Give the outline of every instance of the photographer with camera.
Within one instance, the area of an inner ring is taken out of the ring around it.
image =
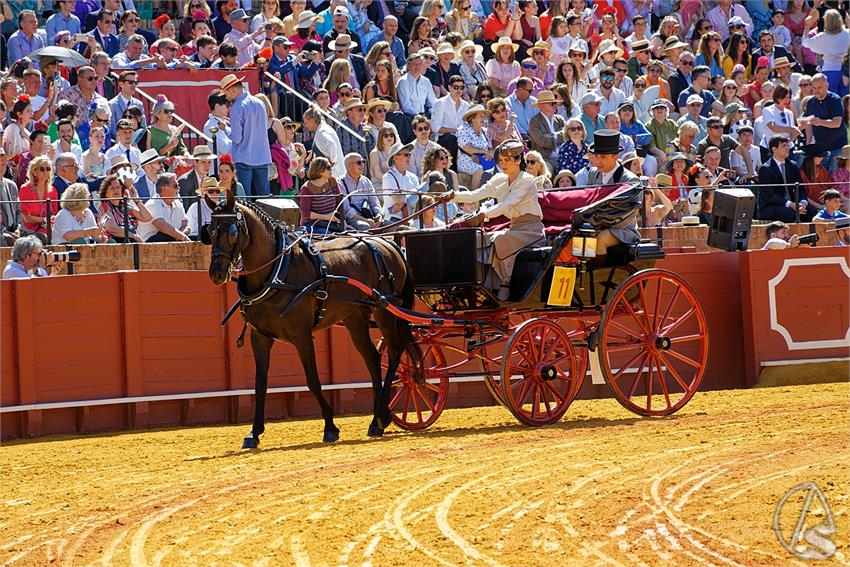
[[[30,235],[19,238],[13,246],[11,258],[8,262],[2,276],[2,280],[21,279],[27,279],[35,277],[43,277],[60,275],[64,272],[65,261],[61,260],[51,263],[49,274],[43,265],[48,255],[43,249],[43,245],[37,236]]]
[[[788,227],[783,221],[775,221],[768,224],[766,228],[766,233],[767,241],[762,249],[765,250],[783,250],[787,248],[808,247],[820,240],[816,232],[802,236],[795,234],[789,236]]]

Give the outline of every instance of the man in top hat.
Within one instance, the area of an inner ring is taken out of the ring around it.
[[[351,18],[348,8],[345,5],[334,8],[332,18],[332,29],[323,35],[322,44],[323,51],[326,55],[335,49],[330,44],[342,35],[348,35],[352,43],[351,50],[355,53],[362,54],[362,42],[360,36],[353,30],[349,29]]]
[[[184,200],[184,205],[187,207],[193,202],[198,188],[203,180],[211,174],[213,160],[217,158],[206,144],[194,146],[192,154],[193,168],[178,178],[179,191]]]
[[[137,193],[141,199],[147,199],[156,194],[156,182],[162,170],[162,162],[164,159],[155,149],[151,148],[142,153],[141,158],[141,168],[144,172],[134,184]]]
[[[651,59],[650,45],[648,40],[642,39],[632,43],[632,57],[628,60],[627,67],[627,75],[634,81],[639,77],[647,74],[647,66]]]
[[[231,140],[231,152],[235,166],[237,177],[248,195],[263,196],[269,195],[268,167],[272,160],[267,132],[268,126],[268,116],[265,104],[257,98],[249,94],[243,85],[243,78],[230,74],[220,80],[220,89],[232,104],[230,112]]]
[[[564,141],[566,121],[557,111],[557,106],[561,101],[551,90],[544,90],[537,95],[537,102],[532,105],[540,110],[529,122],[528,132],[532,148],[540,152],[549,167],[549,171],[557,171],[558,148]]]
[[[228,43],[233,45],[238,49],[237,63],[239,67],[251,63],[259,51],[262,46],[257,42],[262,40],[262,36],[266,33],[264,27],[261,27],[253,33],[249,32],[251,16],[246,13],[244,9],[239,8],[230,13],[230,23],[232,27],[231,31],[224,36],[222,43]]]
[[[337,127],[337,135],[340,141],[342,151],[343,155],[351,153],[357,153],[367,158],[374,146],[370,135],[365,124],[365,113],[367,105],[358,98],[352,98],[347,103],[343,109],[345,117],[342,123],[347,129],[341,126]],[[349,130],[353,131],[360,136],[363,140],[359,139],[352,134]]]
[[[621,150],[620,141],[620,131],[604,129],[594,132],[593,141],[588,151],[595,156],[595,166],[589,170],[587,178],[587,185],[596,186],[641,182],[639,177],[627,169],[618,161],[618,155]],[[633,215],[616,226],[609,229],[610,235],[604,231],[600,234],[597,247],[598,253],[604,254],[607,247],[618,243],[633,244],[641,239],[636,227],[637,216]]]

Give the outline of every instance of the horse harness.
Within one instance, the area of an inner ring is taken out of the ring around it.
[[[317,304],[313,325],[317,326],[324,318],[328,298],[327,285],[335,281],[346,282],[348,277],[329,274],[328,266],[316,243],[306,233],[298,234],[294,242],[283,227],[276,223],[274,227],[277,259],[268,278],[258,290],[250,293],[247,288],[247,277],[241,274],[236,280],[239,298],[230,308],[221,322],[223,326],[238,309],[243,317],[244,322],[242,331],[237,341],[237,346],[241,347],[244,343],[244,337],[247,327],[247,308],[263,302],[274,296],[280,290],[297,291],[296,296],[282,309],[280,316],[286,316],[303,299],[308,296],[315,297]],[[287,283],[286,278],[292,261],[292,247],[299,245],[307,257],[311,260],[317,275],[316,279],[304,286]],[[379,273],[379,283],[388,280],[391,293],[383,297],[386,299],[394,298],[393,287],[395,275],[389,267],[386,259],[375,244],[368,239],[360,236],[348,248],[364,243],[368,246]],[[238,209],[232,213],[214,212],[210,217],[215,220],[228,222],[236,232],[235,250],[240,250],[240,240],[244,231],[247,238],[247,232],[242,211]],[[334,296],[335,300],[371,307],[377,307],[382,305],[373,301],[344,296]],[[224,256],[229,258],[233,267],[240,255],[233,255],[214,245],[211,256]],[[400,252],[398,245],[388,240]]]

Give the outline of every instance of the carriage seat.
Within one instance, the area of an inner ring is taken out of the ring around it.
[[[516,255],[514,267],[511,276],[509,301],[516,301],[522,298],[533,284],[538,275],[547,265],[553,250],[552,246],[542,243],[521,249]]]

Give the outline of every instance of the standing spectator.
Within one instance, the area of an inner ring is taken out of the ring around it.
[[[48,45],[54,45],[54,39],[59,31],[67,31],[72,37],[82,32],[80,19],[71,12],[76,4],[75,0],[57,0],[56,5],[59,10],[49,17],[45,24],[45,28]]]
[[[321,20],[312,10],[306,10],[300,14],[296,28],[296,33],[289,37],[293,44],[296,50],[302,50],[305,45],[309,41],[315,41],[321,44],[322,38],[315,32],[316,24]]]
[[[407,71],[397,83],[397,91],[402,112],[411,119],[420,114],[430,117],[435,101],[435,94],[431,82],[422,75],[422,54],[417,52],[410,55],[408,59]]]
[[[421,179],[423,172],[423,163],[424,157],[427,151],[439,145],[431,139],[431,125],[428,119],[423,116],[416,116],[412,122],[412,127],[414,131],[415,137],[413,144],[410,169],[417,177]]]
[[[827,10],[823,19],[823,30],[811,38],[809,32],[817,21],[817,8],[814,8],[806,20],[805,27],[802,37],[802,45],[811,50],[822,57],[821,71],[828,79],[829,90],[840,96],[848,94],[848,86],[844,83],[845,74],[842,70],[842,65],[847,56],[850,39],[850,33],[845,27],[840,13],[834,9]]]
[[[226,96],[217,88],[209,96],[207,100],[210,109],[210,113],[203,129],[205,135],[214,141],[213,147],[217,155],[222,155],[231,152],[232,148],[230,123],[228,118],[229,114],[229,102]],[[212,131],[213,127],[217,130],[214,135]]]
[[[175,109],[174,104],[160,93],[151,111],[151,123],[147,130],[147,135],[145,147],[156,149],[162,156],[184,156],[188,154],[181,137],[183,126],[176,127],[172,125]]]
[[[528,132],[532,147],[540,153],[550,171],[556,170],[558,163],[558,150],[564,140],[566,120],[555,111],[559,102],[552,91],[541,91],[534,106],[539,109],[539,113],[530,120]]]
[[[21,203],[21,208],[24,218],[23,233],[36,235],[45,243],[47,243],[47,228],[49,221],[48,217],[54,217],[58,211],[59,195],[51,184],[53,177],[53,167],[50,159],[45,156],[40,156],[33,159],[29,164],[27,172],[27,182],[19,188],[19,196]],[[49,208],[46,202],[47,198],[51,200]]]
[[[37,17],[34,11],[30,10],[23,10],[19,13],[18,20],[19,29],[12,34],[7,43],[7,56],[8,66],[21,59],[33,52],[45,46],[44,41],[37,32],[38,24]]]
[[[97,51],[102,51],[108,54],[109,57],[114,57],[120,52],[118,36],[115,34],[116,20],[116,13],[109,10],[102,10],[96,21],[97,26],[86,34],[88,38],[86,42],[81,42],[76,45],[75,49],[85,56],[90,57]]]
[[[138,73],[133,70],[121,72],[118,80],[119,92],[115,97],[108,101],[108,105],[111,115],[109,126],[111,132],[116,132],[118,123],[127,109],[131,107],[139,108],[142,112],[142,123],[139,128],[146,128],[146,123],[143,103],[135,96],[138,83]]]
[[[17,185],[10,179],[6,178],[8,159],[4,150],[0,146],[0,246],[11,246],[20,236],[20,230],[23,226],[24,220]]]
[[[250,21],[250,16],[241,8],[233,11],[229,14],[231,29],[224,37],[222,41],[233,45],[238,49],[237,65],[241,67],[253,62],[254,58],[261,48],[256,40],[266,33],[262,27],[253,33],[249,33]]]
[[[68,187],[61,197],[61,209],[56,216],[52,231],[52,244],[78,244],[101,243],[106,241],[106,237],[97,222],[90,208],[89,190],[87,185],[83,183],[74,183]]]
[[[811,126],[814,137],[814,142],[818,144],[820,148],[829,152],[823,164],[831,173],[835,168],[834,158],[841,153],[841,148],[847,143],[847,135],[844,117],[844,108],[840,97],[833,92],[829,91],[827,78],[824,74],[818,73],[812,79],[812,87],[814,94],[814,98],[810,99],[805,109],[806,125]]]
[[[145,242],[163,242],[188,241],[188,222],[179,193],[179,188],[176,175],[172,173],[161,173],[156,183],[157,195],[146,202],[145,206],[151,214],[151,220],[139,224],[138,235]]]
[[[718,0],[717,6],[709,11],[706,16],[711,24],[713,29],[720,34],[723,40],[729,37],[728,23],[734,16],[742,19],[745,26],[745,34],[748,36],[752,35],[754,28],[753,22],[747,10],[743,5],[735,4],[730,0]]]
[[[801,220],[807,221],[810,217],[807,208],[807,192],[804,186],[798,185],[803,181],[798,168],[789,158],[790,151],[788,139],[778,135],[772,137],[769,141],[769,147],[772,157],[760,167],[758,175],[758,181],[761,186],[757,196],[757,213],[759,219],[773,221],[778,220],[788,223],[795,222],[798,209]],[[795,196],[790,188],[800,186],[800,193],[798,197],[799,207],[795,202]]]
[[[234,75],[226,75],[220,82],[221,90],[232,104],[231,117],[232,153],[236,167],[237,177],[247,192],[254,196],[269,195],[268,170],[271,159],[268,136],[264,134],[268,128],[266,107],[261,101],[247,92],[242,83],[243,79],[239,78]]]
[[[351,98],[344,108],[345,119],[341,123],[349,129],[339,126],[336,131],[339,139],[343,155],[350,153],[356,153],[362,156],[367,157],[372,148],[372,141],[365,127],[365,111],[367,105],[358,98]],[[355,131],[363,140],[357,138],[348,131],[351,130]]]

